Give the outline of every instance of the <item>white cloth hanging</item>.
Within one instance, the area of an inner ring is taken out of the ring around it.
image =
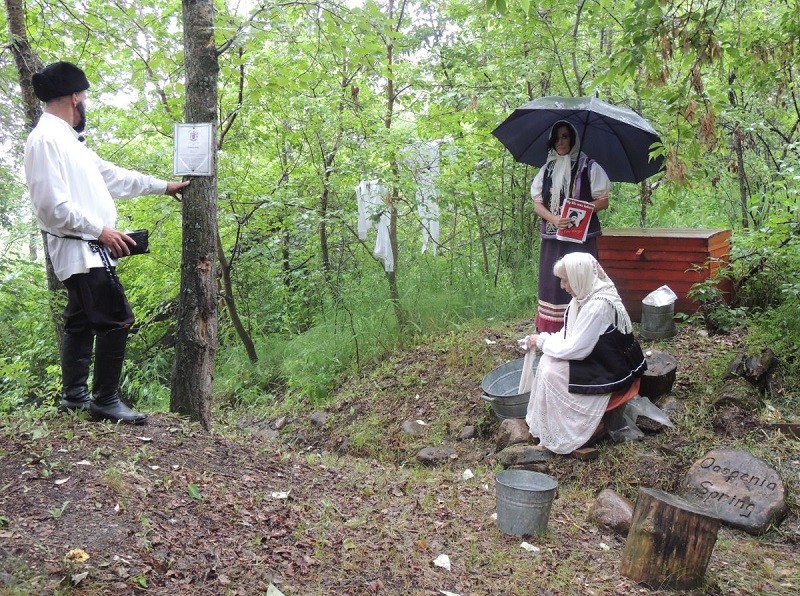
[[[373,254],[383,262],[385,272],[390,272],[394,271],[394,260],[389,231],[390,223],[390,216],[388,208],[384,210],[377,224],[377,236]]]
[[[440,229],[439,221],[440,215],[440,210],[438,202],[439,191],[436,185],[436,181],[440,173],[440,164],[442,153],[442,147],[448,140],[444,138],[425,143],[419,143],[407,146],[401,153],[401,162],[410,169],[417,184],[416,198],[418,214],[422,228],[422,247],[421,252],[425,253],[432,244],[432,254],[436,254],[439,241]],[[452,157],[452,150],[447,150],[446,154]]]
[[[385,201],[387,190],[386,186],[378,180],[360,181],[356,188],[356,193],[358,208],[358,238],[363,241],[367,239],[369,230],[374,227],[378,230],[373,255],[382,261],[386,272],[394,272],[394,260],[389,231],[391,219],[390,213]]]
[[[439,219],[440,209],[438,203],[429,196],[420,196],[419,192],[417,193],[418,205],[418,213],[423,230],[422,248],[421,252],[424,254],[428,249],[430,244],[432,244],[432,254],[436,255],[439,241],[440,229]]]
[[[361,241],[366,240],[370,229],[377,226],[378,215],[385,206],[385,199],[386,187],[378,180],[367,180],[359,182],[356,188],[356,193],[358,209],[358,236]]]

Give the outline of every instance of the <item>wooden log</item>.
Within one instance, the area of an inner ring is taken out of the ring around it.
[[[620,571],[624,575],[653,589],[670,589],[687,590],[701,586],[716,540],[720,521],[682,498],[654,489],[640,488],[622,558]]]
[[[639,394],[650,399],[655,399],[670,392],[676,378],[677,360],[669,354],[661,351],[651,351],[646,359],[648,367],[641,379]]]

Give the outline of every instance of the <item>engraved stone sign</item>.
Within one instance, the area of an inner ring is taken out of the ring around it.
[[[775,469],[766,462],[745,451],[729,449],[718,449],[708,453],[692,465],[684,481],[685,498],[703,508],[726,524],[756,535],[765,532],[770,524],[778,523],[787,512],[785,484]]]

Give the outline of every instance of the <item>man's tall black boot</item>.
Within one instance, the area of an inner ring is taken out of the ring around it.
[[[145,422],[147,415],[132,410],[119,399],[118,390],[125,354],[128,332],[127,327],[102,333],[98,333],[96,339],[93,393],[93,399],[89,408],[92,415],[97,418],[132,424],[140,424]]]
[[[87,330],[82,332],[74,333],[65,332],[63,339],[61,358],[62,378],[62,397],[60,404],[63,409],[72,411],[81,410],[88,410],[91,399],[87,384],[94,340],[92,330]]]

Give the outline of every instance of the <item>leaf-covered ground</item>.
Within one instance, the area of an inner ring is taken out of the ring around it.
[[[688,409],[675,428],[648,435],[644,441],[624,444],[600,443],[601,458],[586,462],[558,456],[548,471],[560,481],[546,536],[526,539],[533,549],[521,548],[522,539],[500,534],[493,519],[496,419],[480,398],[482,376],[504,361],[518,357],[512,346],[526,324],[456,333],[395,355],[341,387],[322,424],[310,422],[312,407],[296,412],[228,412],[210,433],[169,414],[154,414],[146,427],[113,426],[55,412],[41,419],[20,414],[0,421],[0,594],[267,594],[272,586],[285,594],[608,594],[653,593],[621,575],[618,570],[625,539],[593,524],[587,514],[595,495],[607,486],[634,500],[640,485],[675,492],[691,462],[713,447],[732,446],[749,449],[775,466],[786,479],[792,500],[800,487],[799,442],[770,431],[753,412],[718,414],[711,405],[719,379],[709,378],[708,370],[721,370],[739,347],[736,337],[709,337],[691,327],[661,346],[679,359],[678,377],[672,392]],[[796,593],[800,588],[800,525],[795,500],[785,521],[759,538],[722,528],[700,594]],[[424,468],[415,461],[420,448],[437,445],[453,446],[459,456],[440,468]],[[400,431],[404,420],[425,421],[426,435],[418,438]],[[466,425],[477,426],[476,438],[459,441],[457,436]],[[450,569],[433,563],[442,554],[449,556]]]

